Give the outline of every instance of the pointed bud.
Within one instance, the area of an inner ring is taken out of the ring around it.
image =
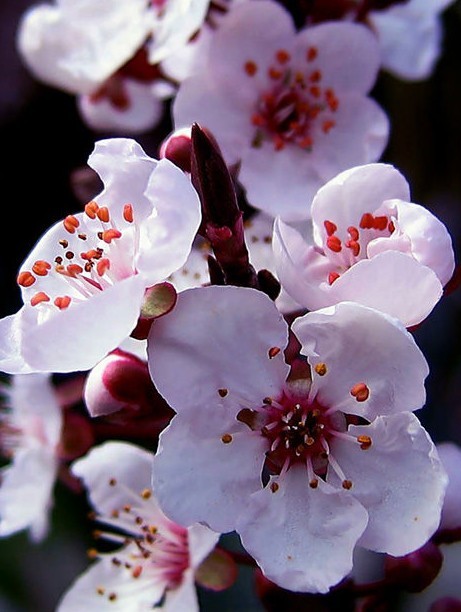
[[[160,149],[160,158],[165,158],[169,160],[186,173],[191,173],[191,153],[192,149],[191,132],[190,127],[179,129],[170,134],[162,143]]]

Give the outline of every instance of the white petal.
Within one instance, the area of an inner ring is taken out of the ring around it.
[[[189,409],[196,411],[199,406],[213,406],[219,398],[218,389],[228,389],[230,398],[234,396],[260,402],[264,397],[278,395],[289,370],[283,359],[283,350],[287,342],[287,326],[281,315],[268,297],[260,291],[230,286],[211,286],[182,291],[178,296],[177,304],[171,312],[155,321],[148,339],[148,355],[149,369],[154,383],[173,409],[179,412]],[[282,350],[276,357],[269,359],[268,351],[275,346]]]
[[[138,578],[133,578],[130,570],[122,566],[116,566],[109,556],[96,562],[74,581],[58,603],[57,612],[82,612],[82,610],[97,610],[102,612],[114,610],[120,612],[146,612],[152,609],[154,604],[158,602],[162,597],[165,587],[165,583],[153,581],[149,575],[143,571]],[[135,554],[138,549],[131,551]]]
[[[231,418],[222,407],[197,405],[195,415],[177,415],[161,435],[153,472],[153,486],[160,504],[166,515],[179,524],[188,525],[198,522],[206,524],[213,530],[224,533],[234,530],[238,514],[243,511],[245,502],[249,495],[261,487],[261,473],[268,441],[252,432],[247,427]],[[229,433],[233,439],[228,443],[224,443],[221,437]]]
[[[349,433],[354,436],[367,435],[372,438],[372,446],[364,451],[359,446],[343,440],[334,441],[332,452],[345,474],[353,483],[351,492],[369,512],[369,522],[359,544],[369,549],[397,556],[412,552],[424,544],[438,527],[445,489],[447,484],[447,477],[434,445],[416,417],[410,413],[378,417],[370,426],[350,426]]]
[[[376,163],[371,163],[351,168],[340,173],[319,189],[312,203],[312,217],[314,225],[314,241],[319,245],[323,245],[325,233],[324,220],[330,220],[337,226],[339,235],[344,238],[347,234],[347,228],[352,225],[357,227],[363,214],[367,212],[374,213],[386,199],[400,199],[410,201],[410,191],[408,183],[401,173],[390,164]]]
[[[3,471],[0,489],[0,536],[7,536],[26,528],[31,528],[37,540],[41,540],[47,532],[49,513],[53,502],[52,491],[57,473],[57,463],[53,454],[45,448],[19,450],[15,455],[12,463]]]
[[[108,289],[66,310],[57,311],[56,315],[32,329],[24,342],[23,355],[30,365],[42,371],[65,372],[90,369],[109,352],[117,347],[130,333],[135,327],[139,314],[145,287],[143,276],[137,275],[119,282]]]
[[[267,577],[280,586],[289,590],[324,593],[348,574],[352,567],[352,555],[354,547],[367,524],[367,512],[354,498],[344,491],[337,492],[321,481],[316,489],[310,488],[305,467],[293,465],[283,478],[272,480],[280,486],[274,493],[269,486],[252,496],[245,510],[240,517],[237,528],[245,548],[256,560]]]
[[[165,601],[161,608],[162,612],[199,612],[199,603],[194,578],[194,573],[190,570],[186,570],[183,575],[182,583],[175,589],[167,591]]]
[[[183,265],[190,253],[201,219],[201,207],[199,198],[189,179],[180,169],[167,159],[161,159],[150,178],[145,193],[153,207],[153,212],[142,224],[140,228],[140,253],[136,262],[139,273],[143,273],[149,285],[163,280]]]
[[[35,370],[26,362],[22,353],[22,340],[24,336],[23,327],[23,314],[26,307],[22,307],[16,314],[10,315],[0,319],[0,371],[10,374],[27,374]],[[32,310],[29,306],[28,310]]]
[[[424,382],[429,370],[426,360],[411,334],[396,320],[378,311],[350,302],[345,302],[333,307],[309,313],[295,320],[293,330],[302,345],[302,352],[311,364],[322,362],[327,365],[327,373],[321,377],[314,374],[314,385],[318,392],[317,399],[326,407],[341,406],[342,412],[361,415],[370,420],[381,414],[389,414],[421,408],[425,400]],[[354,385],[364,382],[369,388],[369,397],[364,401],[357,401],[350,392]]]
[[[92,504],[97,511],[102,514],[109,514],[113,511],[133,502],[133,496],[129,493],[129,489],[136,495],[151,487],[151,476],[154,454],[131,443],[111,441],[92,448],[89,453],[72,464],[72,472],[78,477],[82,479],[87,490]],[[111,479],[115,479],[115,484],[110,484]],[[149,502],[153,501],[151,497]]]
[[[461,527],[461,450],[458,445],[452,442],[445,442],[437,444],[437,450],[440,458],[448,475],[448,484],[443,505],[440,528],[444,529],[453,529]]]

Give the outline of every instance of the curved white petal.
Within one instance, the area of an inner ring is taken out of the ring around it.
[[[302,345],[301,352],[306,355],[311,365],[321,362],[326,364],[326,375],[320,376],[314,372],[314,388],[311,393],[317,392],[317,400],[326,407],[340,407],[342,412],[361,415],[370,420],[379,415],[415,410],[422,407],[426,397],[424,383],[429,371],[426,360],[411,334],[396,320],[376,310],[350,302],[343,302],[336,306],[309,313],[296,319],[293,324],[293,330]],[[357,383],[365,383],[369,390],[369,397],[364,401],[357,401],[350,392]]]
[[[235,403],[239,398],[260,403],[265,396],[278,396],[288,373],[288,368],[283,359],[283,350],[287,343],[287,325],[271,300],[262,292],[252,289],[229,286],[211,286],[186,290],[180,293],[175,307],[171,312],[155,321],[148,336],[148,365],[154,384],[176,412],[195,411],[201,406],[210,407],[221,401],[218,390],[227,388],[228,396],[223,401],[232,401],[236,413],[239,408]],[[269,358],[269,350],[276,347],[281,350],[274,358]]]
[[[23,316],[26,307],[22,307],[17,313],[3,317],[0,321],[0,371],[10,374],[25,374],[35,371],[24,359],[21,348],[24,335]],[[32,309],[28,308],[29,312]]]
[[[74,462],[71,469],[74,475],[82,480],[87,490],[92,505],[99,513],[109,515],[114,510],[134,501],[130,490],[139,495],[146,489],[150,489],[154,454],[142,448],[127,442],[109,441],[93,448],[83,457]],[[149,502],[154,501],[151,497]]]
[[[57,462],[53,452],[46,448],[20,449],[15,455],[12,463],[2,473],[2,480],[0,488],[0,536],[7,536],[29,527],[35,540],[41,540],[47,535],[49,514],[53,502],[52,493],[57,473]]]
[[[23,355],[30,365],[40,371],[65,372],[90,369],[109,352],[117,347],[130,333],[135,327],[139,314],[145,287],[144,279],[139,275],[123,280],[85,301],[66,310],[60,311],[42,323],[31,329],[27,337],[23,339]]]
[[[111,557],[105,557],[92,565],[72,583],[57,605],[57,612],[80,612],[86,609],[104,612],[114,610],[121,612],[139,612],[151,610],[153,606],[161,600],[165,587],[164,582],[157,582],[143,572],[137,579],[133,578],[131,569],[127,569],[123,565],[117,566],[113,563]],[[132,551],[135,555],[138,549],[133,544],[134,550]]]
[[[273,480],[278,486],[277,490],[269,485],[251,497],[245,511],[241,513],[237,526],[243,545],[256,560],[267,577],[280,586],[288,590],[325,593],[349,573],[352,568],[352,552],[367,523],[367,514],[363,507],[350,495],[344,491],[336,491],[320,480],[317,489],[310,488],[306,467],[294,464],[282,478]]]
[[[369,426],[350,426],[349,431],[353,436],[366,435],[371,437],[372,443],[370,449],[362,450],[358,444],[337,440],[332,447],[332,452],[346,475],[353,483],[351,492],[368,511],[369,519],[367,528],[359,541],[360,545],[378,552],[386,552],[395,556],[403,555],[415,550],[424,544],[438,527],[447,480],[446,474],[433,443],[415,415],[410,412],[376,418]]]
[[[228,415],[222,407],[197,405],[196,415],[179,415],[173,418],[169,426],[161,434],[153,472],[153,486],[160,504],[166,515],[179,524],[188,525],[198,522],[206,524],[215,531],[224,533],[234,530],[237,517],[249,495],[261,487],[261,473],[268,442],[261,436],[253,433],[244,425]],[[231,435],[231,442],[223,442],[224,435]]]

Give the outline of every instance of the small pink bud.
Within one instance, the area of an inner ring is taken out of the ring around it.
[[[147,363],[138,358],[134,355],[120,350],[116,350],[104,358],[89,372],[84,389],[84,399],[88,410],[92,418],[111,414],[127,408],[137,411],[151,407],[154,390],[147,367]]]
[[[190,173],[191,171],[191,128],[181,128],[173,133],[165,139],[160,148],[160,158],[165,158],[169,160],[185,172]]]
[[[401,557],[397,557],[387,556],[385,562],[385,574],[386,578],[407,591],[413,593],[417,593],[422,591],[432,583],[439,573],[443,563],[443,555],[439,547],[431,541],[429,541],[417,550],[411,553]]]

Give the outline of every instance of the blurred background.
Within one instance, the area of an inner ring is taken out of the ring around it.
[[[1,58],[0,67],[0,146],[3,151],[0,167],[1,209],[0,273],[1,317],[13,313],[22,305],[15,280],[20,264],[42,233],[53,223],[65,215],[80,210],[81,204],[74,187],[76,172],[84,166],[96,140],[113,135],[93,132],[82,123],[73,97],[37,82],[22,65],[15,46],[15,35],[19,18],[32,1],[28,0],[3,0],[0,4]],[[419,83],[406,83],[382,72],[372,94],[390,116],[392,135],[382,160],[393,164],[407,177],[412,189],[412,201],[428,207],[446,224],[452,236],[457,262],[461,252],[461,4],[458,0],[443,13],[444,39],[443,53],[431,78]],[[41,545],[32,545],[24,532],[0,541],[0,612],[52,612],[62,592],[87,565],[86,549],[91,545],[91,525],[86,521],[86,501],[58,484],[50,535]],[[436,442],[450,440],[461,444],[461,288],[444,297],[429,317],[415,332],[415,338],[431,366],[427,381],[427,405],[417,414]],[[204,610],[231,610],[257,611],[263,609],[253,593],[251,570],[243,568],[233,588],[221,594],[201,593]],[[449,594],[461,597],[461,552],[459,545],[452,545],[447,552],[446,570],[434,586],[443,595]],[[170,129],[169,114],[166,108],[165,119],[154,132],[136,137],[147,153],[155,158],[158,154],[158,145]],[[405,598],[401,604],[401,610],[425,611],[434,595],[432,590],[426,594]]]

